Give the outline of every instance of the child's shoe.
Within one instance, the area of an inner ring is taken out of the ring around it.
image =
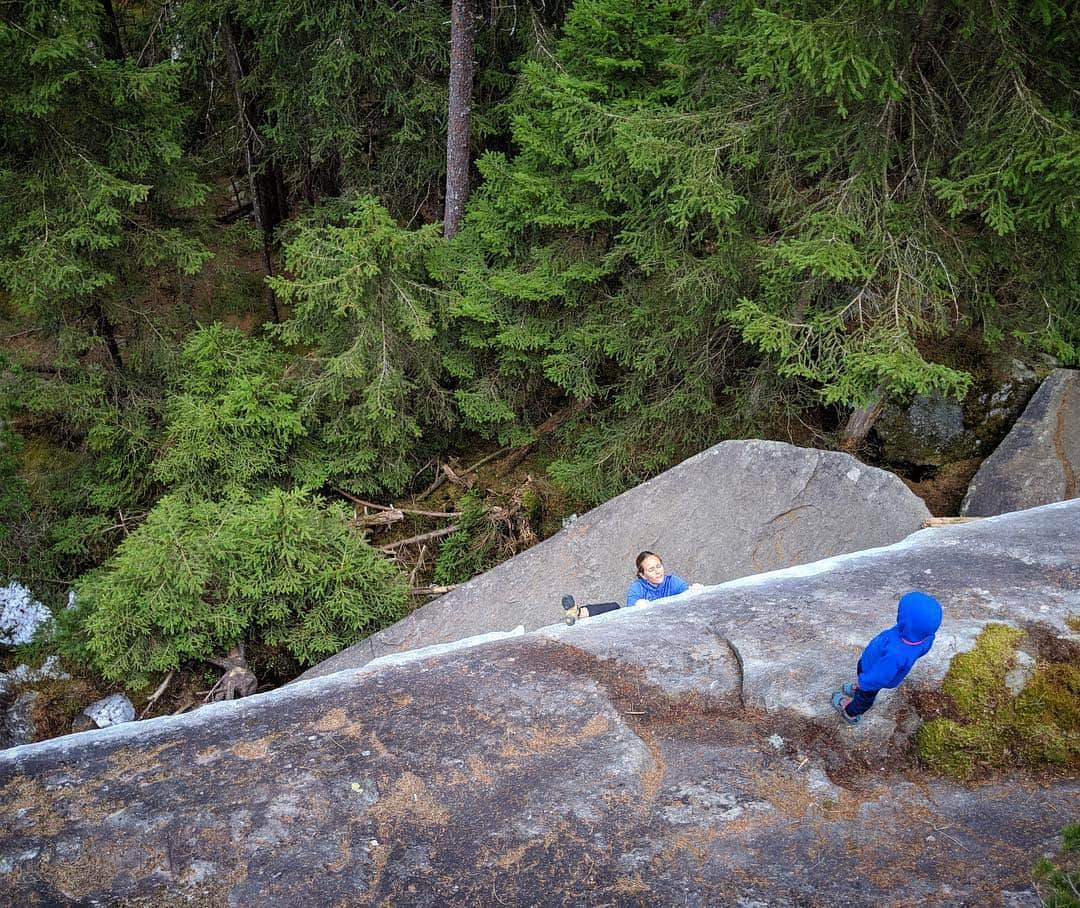
[[[846,682],[841,686],[841,691],[844,696],[851,698],[855,697],[856,686],[850,682]]]
[[[572,626],[578,618],[580,613],[580,609],[576,604],[573,596],[568,594],[562,597],[562,607],[564,611],[564,621],[568,626]]]
[[[846,708],[852,701],[852,697],[846,695],[839,690],[833,694],[830,702],[833,708],[839,713],[841,717],[847,724],[852,725],[859,723],[861,717],[857,716],[853,717],[846,713]]]

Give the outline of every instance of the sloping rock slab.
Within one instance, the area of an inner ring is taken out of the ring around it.
[[[849,674],[860,644],[892,619],[896,594],[917,584],[943,600],[947,620],[933,654],[920,662],[909,682],[926,686],[987,621],[1038,619],[1064,634],[1067,615],[1080,612],[1080,501],[959,526],[925,531],[898,545],[742,580],[694,595],[457,651],[343,672],[173,718],[129,724],[0,752],[0,904],[243,905],[569,905],[632,904],[825,906],[842,904],[1035,905],[1029,870],[1080,806],[1080,781],[1037,784],[1020,777],[961,787],[899,768],[902,717],[913,712],[903,691],[883,695],[864,727],[842,728],[824,701]]]
[[[961,514],[968,516],[991,516],[1073,498],[1080,494],[1080,371],[1057,369],[1046,378],[1013,428],[992,455],[984,461],[971,483],[961,508]]]
[[[558,605],[562,593],[572,593],[580,603],[623,600],[634,578],[635,555],[644,549],[659,551],[668,569],[692,582],[710,584],[897,541],[918,529],[930,515],[923,502],[892,474],[864,465],[848,455],[762,441],[723,442],[593,510],[556,535],[426,605],[399,622],[306,671],[301,679],[359,666],[386,653],[406,650],[524,624],[531,631],[561,617]]]

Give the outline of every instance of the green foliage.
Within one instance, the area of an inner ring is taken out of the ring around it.
[[[1022,690],[1014,696],[1005,685],[1005,675],[1013,666],[1016,649],[1025,636],[1023,630],[992,623],[982,630],[972,651],[954,657],[941,687],[954,704],[961,720],[938,718],[925,723],[916,734],[916,747],[921,759],[933,769],[963,780],[986,768],[1001,769],[1017,766],[1055,767],[1063,771],[1075,770],[1080,761],[1080,665],[1037,660],[1034,672]]]
[[[434,573],[434,583],[441,585],[451,585],[464,582],[494,565],[495,552],[494,537],[483,499],[478,493],[471,491],[458,500],[456,508],[460,516],[457,520],[459,529],[445,538],[441,543]]]
[[[221,653],[244,639],[256,639],[270,646],[281,646],[304,664],[325,657],[403,616],[407,597],[403,579],[387,561],[348,530],[345,510],[296,493],[274,491],[260,497],[237,496],[217,502],[171,494],[160,500],[141,527],[126,539],[105,566],[81,578],[76,588],[85,640],[67,644],[70,653],[88,652],[95,668],[105,677],[136,688],[147,683],[151,674],[173,670],[184,661]]]
[[[0,283],[22,311],[48,318],[65,305],[99,310],[124,298],[128,288],[123,277],[167,262],[192,273],[207,259],[199,243],[177,226],[166,224],[166,213],[199,203],[205,192],[184,155],[180,140],[186,111],[177,94],[179,66],[169,61],[147,66],[125,56],[110,37],[104,6],[96,0],[33,1],[5,6],[0,23]]]
[[[77,330],[61,337],[56,348],[56,371],[50,374],[13,364],[0,374],[0,392],[22,425],[17,470],[25,493],[24,504],[11,519],[12,546],[0,546],[1,568],[30,585],[37,579],[72,576],[105,558],[124,532],[128,521],[137,520],[159,490],[153,480],[151,465],[158,438],[162,391],[133,371],[128,373],[128,383],[120,384],[114,371],[97,363],[80,366],[80,359],[91,339]]]
[[[22,447],[22,439],[11,429],[5,414],[0,413],[0,552],[5,549],[10,540],[12,526],[23,516],[28,508],[28,490],[25,482],[19,473],[20,461],[19,453]],[[5,573],[0,562],[0,575]]]
[[[933,359],[936,339],[977,324],[989,344],[1020,343],[1076,363],[1080,330],[1076,166],[1077,72],[1065,62],[1080,53],[1078,22],[1051,5],[1035,17],[1021,4],[962,3],[946,16],[927,4],[738,2],[710,11],[688,2],[581,0],[573,6],[554,54],[527,62],[511,108],[515,153],[488,152],[476,162],[485,182],[473,196],[463,229],[436,266],[451,287],[449,371],[457,381],[456,398],[469,428],[504,438],[560,397],[591,402],[569,454],[552,465],[554,474],[595,500],[729,431],[763,361],[788,383],[793,398],[810,389],[823,404],[851,406],[933,390],[963,396],[972,382],[964,364]],[[1009,216],[994,214],[994,199],[1003,199]]]
[[[92,0],[6,4],[0,12],[0,300],[17,336],[29,337],[0,374],[0,387],[28,444],[24,457],[37,460],[43,475],[29,480],[29,506],[15,526],[20,548],[7,559],[24,581],[70,576],[107,555],[127,520],[138,515],[157,491],[150,469],[161,410],[161,373],[168,368],[172,339],[161,330],[167,316],[145,302],[163,274],[197,272],[207,257],[196,229],[178,219],[206,194],[182,145],[188,112],[180,96],[179,64],[125,53],[122,36],[137,40],[161,12],[154,5],[123,8],[123,30],[108,17],[109,5]]]
[[[744,122],[724,120],[703,107],[699,86],[688,84],[700,22],[684,3],[611,4],[598,0],[574,5],[554,57],[528,63],[512,110],[516,157],[491,153],[477,161],[485,182],[472,199],[463,229],[436,269],[454,288],[448,312],[456,350],[448,367],[460,383],[455,395],[469,428],[507,439],[540,403],[563,396],[591,402],[593,409],[572,454],[552,468],[559,477],[601,473],[615,491],[653,467],[714,437],[721,420],[716,406],[733,367],[730,329],[718,318],[721,302],[739,287],[746,248],[736,241],[718,251],[716,237],[729,237],[746,201],[723,167],[729,155],[747,154]],[[747,94],[722,73],[714,75],[726,87]],[[665,428],[645,441],[646,426]]]
[[[266,341],[250,339],[237,330],[216,325],[193,332],[184,347],[175,391],[166,403],[164,449],[154,465],[155,476],[171,487],[206,497],[215,497],[254,487],[285,471],[285,456],[291,444],[304,433],[294,395],[282,389],[285,357],[274,351]]]
[[[298,482],[312,489],[332,481],[360,494],[383,489],[400,490],[413,475],[425,449],[420,438],[447,421],[451,405],[440,382],[440,362],[435,341],[437,292],[427,279],[424,260],[441,239],[435,226],[409,232],[397,226],[385,209],[369,196],[323,206],[296,224],[284,254],[290,277],[272,280],[281,301],[292,307],[292,316],[273,330],[283,342],[311,351],[297,358],[290,387],[301,403],[301,417],[306,433],[291,469]]]
[[[1037,892],[1044,908],[1080,908],[1080,822],[1071,822],[1062,829],[1062,850],[1056,861],[1046,857],[1039,860],[1033,871],[1033,875]]]
[[[244,33],[248,70],[242,89],[267,113],[260,131],[270,153],[309,198],[335,196],[344,191],[374,194],[400,219],[415,219],[422,208],[430,221],[435,215],[444,178],[449,66],[449,17],[446,4],[433,0],[403,3],[332,0],[320,4],[317,15],[305,4],[289,0],[189,0],[181,5],[173,26],[178,40],[198,54],[201,71],[217,66],[224,81],[231,78],[216,39],[221,15],[226,12]],[[505,129],[505,115],[499,107],[512,81],[512,60],[530,46],[541,24],[529,5],[491,8],[478,25],[476,55],[478,66],[471,112],[472,136],[478,145]],[[201,94],[211,116],[217,111],[225,129],[235,116],[228,93],[214,94],[206,81],[191,88]]]

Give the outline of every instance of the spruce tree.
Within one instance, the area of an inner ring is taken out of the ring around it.
[[[174,213],[199,203],[206,192],[181,144],[186,111],[178,96],[179,66],[169,60],[147,64],[127,55],[118,37],[116,22],[100,0],[30,1],[5,5],[0,22],[0,284],[18,310],[55,331],[62,323],[76,324],[101,341],[115,367],[123,367],[122,337],[117,336],[125,301],[140,272],[165,264],[194,273],[208,257],[198,240],[171,219]]]
[[[573,454],[553,469],[594,500],[743,425],[761,431],[762,418],[746,421],[764,382],[772,395],[849,407],[934,389],[960,395],[971,382],[962,362],[939,354],[947,339],[971,331],[987,348],[1007,342],[1077,361],[1077,92],[1078,19],[1056,4],[738,2],[719,8],[687,2],[579,0],[552,55],[526,64],[513,108],[514,154],[489,153],[478,161],[484,181],[440,272],[453,287],[452,321],[464,361],[453,361],[459,403],[474,426],[507,429],[563,395],[592,402]]]

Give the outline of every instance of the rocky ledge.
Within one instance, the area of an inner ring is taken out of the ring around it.
[[[0,897],[6,904],[433,905],[880,905],[1036,905],[1029,870],[1080,806],[1080,781],[1011,775],[962,784],[924,774],[909,756],[921,692],[936,690],[952,657],[968,649],[988,622],[1038,628],[1068,646],[1077,640],[1069,624],[1080,611],[1080,502],[1068,502],[958,526],[925,530],[898,544],[747,578],[653,605],[438,654],[408,654],[183,716],[91,732],[0,752]],[[850,677],[861,645],[893,620],[897,595],[915,587],[940,597],[947,615],[935,647],[897,692],[886,692],[861,727],[842,727],[826,703],[831,690]]]

